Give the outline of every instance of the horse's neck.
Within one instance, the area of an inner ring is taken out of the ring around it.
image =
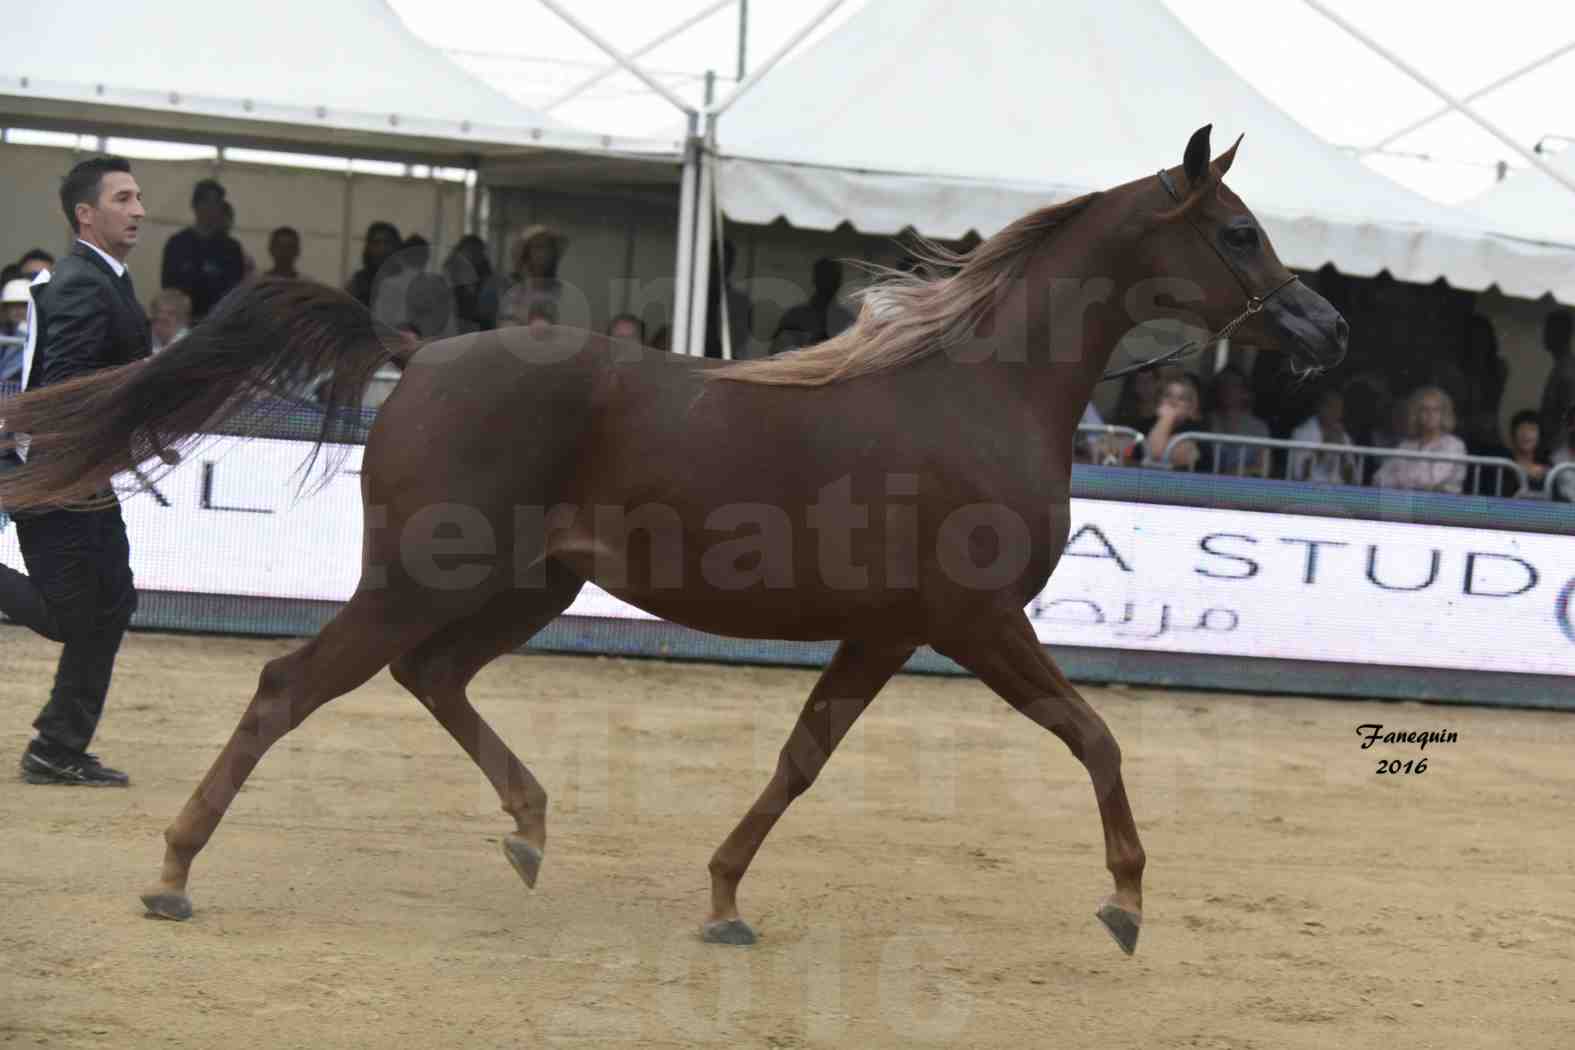
[[[1131,327],[1122,304],[1125,290],[1131,286],[1114,245],[1055,243],[1030,264],[1025,279],[1019,282],[996,313],[994,337],[1003,360],[1015,360],[1026,377],[1021,391],[1047,427],[1072,433],[1119,343]]]

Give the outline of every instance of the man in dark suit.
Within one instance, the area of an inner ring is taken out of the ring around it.
[[[130,778],[101,764],[87,749],[100,720],[119,644],[137,603],[125,526],[117,503],[101,509],[28,512],[14,516],[28,575],[0,565],[0,612],[63,646],[51,696],[34,723],[36,734],[21,759],[22,775],[30,783],[124,787]],[[23,388],[33,390],[99,369],[133,362],[150,354],[150,331],[124,264],[145,217],[140,190],[125,159],[100,156],[76,164],[62,181],[60,200],[77,240],[43,284],[42,276],[32,287],[34,344],[24,364]],[[27,447],[25,457],[48,456],[49,448]]]

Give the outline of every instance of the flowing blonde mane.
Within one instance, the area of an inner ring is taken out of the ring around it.
[[[882,267],[869,267],[880,279],[852,296],[861,303],[856,323],[842,333],[814,347],[759,360],[735,363],[707,372],[708,378],[768,385],[819,386],[900,368],[968,341],[1023,267],[1030,254],[1050,234],[1088,206],[1099,195],[1091,194],[1037,211],[1017,220],[969,252],[956,252],[921,238],[912,252],[924,272],[904,273]]]

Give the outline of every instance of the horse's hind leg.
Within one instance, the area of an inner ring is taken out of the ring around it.
[[[1104,834],[1108,867],[1115,880],[1115,893],[1107,897],[1096,914],[1126,954],[1134,953],[1141,921],[1141,884],[1145,858],[1120,772],[1121,751],[1103,719],[1082,699],[1039,642],[1025,614],[1016,613],[995,632],[947,642],[936,641],[934,647],[969,670],[1031,720],[1058,736],[1085,766],[1094,786]]]
[[[269,662],[261,673],[258,688],[231,737],[165,835],[167,847],[160,880],[141,897],[153,915],[180,920],[190,917],[191,907],[186,888],[192,862],[211,837],[238,791],[270,747],[325,703],[361,685],[397,655],[437,629],[442,620],[432,621],[429,611],[388,589],[357,592],[341,612],[309,643],[289,655]]]
[[[480,610],[450,625],[392,662],[391,674],[421,701],[478,766],[498,793],[504,811],[514,818],[517,829],[503,840],[504,854],[527,885],[534,887],[545,847],[547,794],[540,783],[473,707],[466,694],[466,685],[483,667],[497,657],[516,650],[571,604],[583,582],[549,564],[546,586],[511,590],[495,596]]]
[[[749,864],[788,805],[811,786],[841,740],[892,675],[902,667],[916,647],[910,644],[844,641],[817,682],[779,756],[772,778],[746,815],[717,849],[709,865],[712,889],[712,908],[701,934],[705,940],[716,943],[753,944],[756,935],[740,917],[737,905],[737,888]]]

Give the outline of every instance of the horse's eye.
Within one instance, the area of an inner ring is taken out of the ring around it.
[[[1241,249],[1249,249],[1255,247],[1258,242],[1258,234],[1256,228],[1252,226],[1236,226],[1225,229],[1224,238],[1227,244],[1233,247]]]

